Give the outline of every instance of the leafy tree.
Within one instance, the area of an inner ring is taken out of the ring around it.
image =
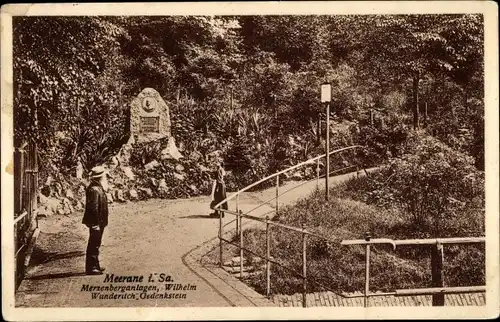
[[[481,66],[472,67],[477,63],[470,63],[476,59],[481,56],[482,49],[477,46],[481,43],[480,28],[481,19],[477,16],[427,15],[385,16],[370,16],[365,20],[360,20],[360,24],[368,28],[358,27],[358,49],[362,46],[367,49],[362,52],[362,61],[364,68],[368,73],[376,75],[386,83],[398,84],[411,80],[413,102],[412,106],[414,127],[419,127],[419,93],[421,80],[427,76],[453,75],[456,80],[468,69],[463,66],[474,69]],[[458,39],[465,41],[470,45],[469,49],[464,51]],[[463,64],[468,59],[469,63]],[[471,32],[470,36],[465,36]]]
[[[202,150],[207,153],[220,149],[231,154],[250,155],[259,146],[264,157],[249,166],[256,174],[278,169],[285,161],[276,164],[270,161],[274,157],[289,159],[307,156],[311,143],[320,144],[318,120],[325,119],[323,106],[318,102],[320,84],[329,80],[333,86],[332,120],[338,124],[347,121],[357,124],[361,134],[346,138],[331,137],[334,144],[356,140],[374,145],[378,157],[387,158],[387,150],[395,156],[408,129],[408,108],[413,116],[413,125],[417,126],[427,106],[427,131],[454,148],[475,156],[477,168],[483,168],[483,80],[482,17],[478,15],[380,15],[319,16],[270,16],[210,17],[206,16],[118,17],[15,17],[14,22],[14,51],[16,144],[28,137],[37,140],[45,160],[69,170],[80,156],[88,167],[109,158],[127,137],[124,131],[130,100],[144,87],[156,88],[171,107],[174,137],[189,150]],[[227,152],[234,150],[238,135],[249,135],[238,153]],[[294,137],[296,145],[269,139],[273,136]],[[376,109],[375,126],[367,123],[370,108]]]
[[[124,31],[102,18],[94,17],[15,17],[13,23],[14,33],[14,74],[17,81],[14,88],[15,120],[16,131],[15,136],[16,144],[27,139],[33,139],[38,143],[43,163],[62,166],[68,155],[76,162],[75,156],[87,149],[87,155],[100,155],[95,153],[97,148],[104,157],[107,153],[102,150],[103,145],[109,145],[106,141],[113,129],[110,125],[114,120],[105,117],[112,115],[108,110],[110,105],[112,100],[117,101],[112,89],[100,85],[115,83],[115,77],[104,71],[116,62],[115,51],[117,44],[117,37]],[[89,127],[88,118],[80,113],[91,116],[93,127]],[[96,161],[93,156],[86,165],[90,166]],[[116,139],[120,133],[111,134]],[[101,128],[102,132],[94,130]],[[81,143],[85,142],[86,148]]]
[[[467,226],[463,224],[457,228],[455,224],[456,218],[461,218],[467,213],[472,223],[480,224],[480,217],[477,212],[484,206],[484,177],[474,166],[472,158],[448,147],[434,138],[411,135],[405,148],[407,152],[399,158],[394,158],[390,165],[390,176],[384,186],[378,191],[383,199],[395,201],[403,205],[410,215],[414,230],[435,237],[447,237],[465,233],[461,231]]]

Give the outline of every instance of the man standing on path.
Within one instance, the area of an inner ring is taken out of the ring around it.
[[[98,256],[104,230],[108,223],[108,205],[106,193],[108,186],[107,178],[105,169],[101,166],[92,168],[90,176],[91,182],[86,190],[86,203],[84,216],[82,222],[84,224],[89,228],[89,238],[86,253],[86,262],[85,267],[87,275],[102,275],[105,268],[100,266]]]

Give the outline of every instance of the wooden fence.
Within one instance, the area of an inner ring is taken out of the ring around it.
[[[17,286],[24,276],[25,268],[29,262],[30,255],[33,246],[31,241],[38,229],[38,223],[36,214],[37,206],[38,176],[38,164],[37,149],[35,143],[29,143],[15,149],[14,154],[14,246],[16,266],[15,274],[16,284]]]

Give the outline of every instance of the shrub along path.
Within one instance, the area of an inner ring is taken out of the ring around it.
[[[105,282],[106,275],[96,276],[84,276],[85,251],[87,239],[87,229],[81,223],[82,213],[78,212],[68,216],[53,216],[39,222],[41,231],[32,259],[32,264],[16,293],[16,306],[29,307],[48,307],[167,306],[245,306],[256,305],[254,301],[246,301],[243,293],[225,292],[233,288],[219,278],[209,282],[193,271],[203,267],[189,268],[183,260],[184,255],[217,235],[219,220],[209,217],[209,197],[172,200],[151,200],[115,205],[110,208],[110,222],[105,231],[101,251],[101,262],[106,268],[106,272],[115,276],[143,276],[143,282]],[[240,198],[240,209],[247,211],[275,195],[274,187],[258,192],[245,193]],[[298,199],[306,196],[316,188],[316,181],[310,181],[280,198],[282,204],[292,204]],[[166,291],[166,283],[159,278],[162,273],[172,278],[174,284],[181,284],[183,289],[185,285],[189,290]],[[332,185],[356,174],[352,173],[331,178]],[[147,296],[143,295],[137,284],[156,288],[147,292]],[[266,205],[252,214],[258,216],[270,210],[270,206]],[[298,186],[300,182],[291,182],[284,185],[281,191]],[[183,298],[161,298],[166,292]],[[91,291],[91,286],[110,288]],[[157,273],[153,278],[154,282],[148,283],[149,275]],[[117,286],[131,286],[126,290],[116,289]],[[105,296],[100,299],[92,299],[93,293],[98,297]],[[227,216],[225,220],[230,221],[232,216]]]

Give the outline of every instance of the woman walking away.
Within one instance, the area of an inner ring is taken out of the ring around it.
[[[226,186],[224,181],[225,171],[223,167],[223,162],[221,162],[215,172],[215,179],[213,183],[212,192],[212,199],[211,208],[213,209],[215,205],[227,198],[226,197]],[[219,216],[224,217],[224,213],[221,211],[214,210],[216,211],[210,216]],[[219,206],[223,209],[228,209],[228,204],[229,203],[225,202]]]

